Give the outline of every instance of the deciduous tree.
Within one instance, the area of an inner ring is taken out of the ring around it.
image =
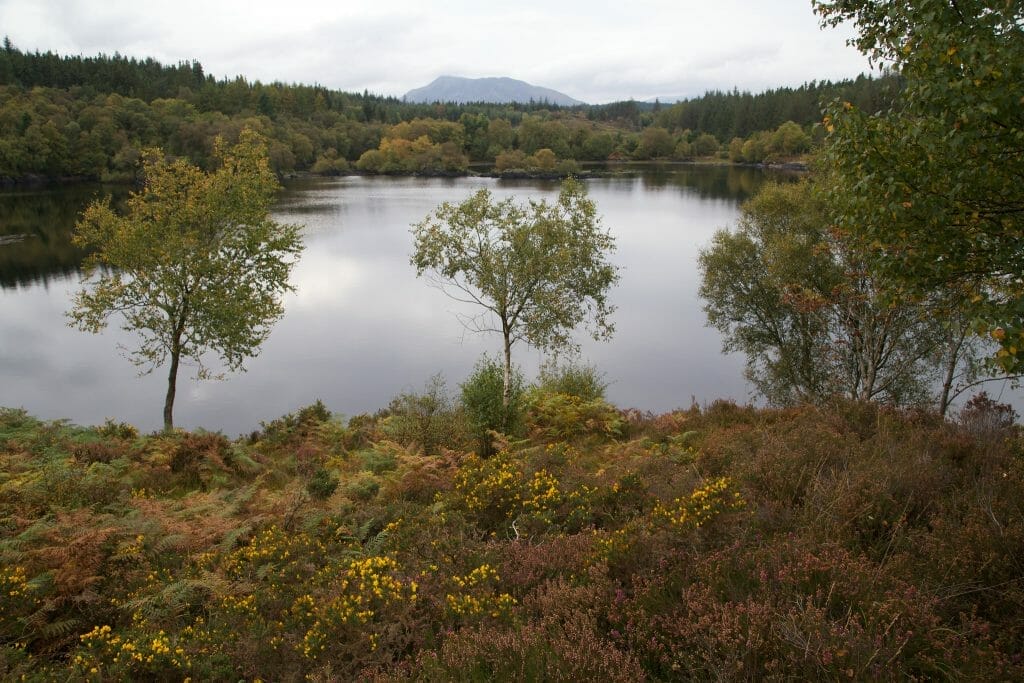
[[[943,287],[970,292],[974,316],[1001,347],[996,357],[1005,372],[1024,369],[1024,79],[1024,5],[1018,0],[915,0],[897,3],[874,0],[838,0],[813,3],[826,25],[854,21],[860,34],[852,42],[873,60],[888,65],[902,77],[904,89],[893,107],[876,113],[839,100],[828,110],[825,161],[837,178],[829,197],[837,223],[859,239],[891,277],[919,293]]]
[[[926,403],[941,369],[944,391],[939,400],[944,411],[974,347],[963,344],[963,321],[953,330],[943,323],[956,303],[932,298],[907,300],[894,295],[891,283],[865,260],[841,232],[829,231],[826,210],[805,182],[786,185],[769,184],[743,210],[737,229],[720,231],[699,258],[702,281],[700,289],[709,323],[724,333],[724,350],[743,352],[747,358],[747,375],[758,391],[774,404],[819,401],[833,395],[898,404]]]
[[[185,358],[196,362],[200,379],[213,376],[202,360],[205,353],[214,352],[228,370],[241,370],[245,359],[256,354],[282,312],[281,294],[291,289],[288,277],[303,247],[298,226],[279,224],[268,217],[278,183],[268,164],[265,145],[255,132],[244,130],[237,145],[229,148],[220,140],[215,148],[220,168],[207,173],[183,160],[167,161],[158,149],[149,153],[145,161],[143,190],[130,195],[124,215],[117,215],[108,199],[88,205],[77,225],[73,242],[96,251],[86,260],[86,278],[69,314],[70,324],[91,332],[100,332],[113,314],[123,317],[123,329],[137,333],[141,341],[128,357],[147,373],[169,360],[168,385],[163,414],[165,429],[171,429],[179,363]]]
[[[532,201],[523,206],[511,198],[496,202],[488,190],[482,190],[459,204],[444,203],[413,228],[415,246],[411,261],[419,275],[429,274],[436,285],[456,300],[471,303],[483,309],[479,315],[462,319],[466,326],[476,331],[492,331],[502,334],[504,361],[503,404],[508,406],[512,374],[511,349],[519,340],[542,349],[558,349],[573,346],[571,334],[577,326],[589,320],[595,338],[608,338],[614,329],[609,318],[613,310],[607,299],[609,288],[618,280],[617,267],[607,260],[614,247],[614,238],[601,226],[594,202],[587,197],[584,185],[571,179],[564,183],[556,202]]]

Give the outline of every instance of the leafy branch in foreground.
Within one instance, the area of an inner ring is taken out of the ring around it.
[[[1019,373],[1024,367],[1024,175],[1024,6],[1017,0],[917,0],[901,3],[884,3],[871,0],[840,0],[814,3],[824,25],[854,22],[860,35],[851,42],[874,61],[892,66],[906,84],[894,107],[873,115],[848,102],[834,101],[825,119],[827,134],[823,160],[836,177],[828,198],[836,221],[868,249],[890,277],[918,293],[946,287],[966,292],[977,330],[999,345],[994,364],[1005,373]]]

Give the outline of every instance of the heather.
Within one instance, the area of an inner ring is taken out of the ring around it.
[[[427,394],[402,396],[378,414],[341,419],[317,402],[233,442],[220,434],[182,431],[145,435],[113,420],[95,428],[40,421],[17,409],[0,411],[0,674],[30,680],[479,680],[1020,679],[1024,669],[1024,441],[1007,408],[983,396],[950,420],[853,401],[771,411],[721,402],[656,416],[617,409],[597,397],[560,393],[550,384],[533,387],[521,397],[520,427],[514,436],[487,433],[491,455],[481,456],[481,431],[435,385]]]

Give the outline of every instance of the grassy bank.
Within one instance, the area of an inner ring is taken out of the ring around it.
[[[956,423],[854,403],[781,411],[748,409],[725,403],[657,416],[620,411],[601,402],[548,393],[529,400],[517,439],[497,439],[494,455],[484,458],[456,410],[416,411],[414,402],[395,402],[390,410],[341,422],[317,403],[235,442],[211,433],[138,434],[132,427],[112,422],[94,429],[37,420],[21,411],[0,411],[0,675],[7,679],[170,680],[419,679],[428,680],[907,679],[1024,679],[1024,439],[994,404],[974,404]]]

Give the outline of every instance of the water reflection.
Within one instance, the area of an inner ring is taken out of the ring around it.
[[[184,428],[201,426],[238,434],[320,397],[333,410],[349,415],[378,409],[401,391],[418,390],[431,375],[441,371],[455,390],[483,351],[497,352],[500,342],[493,336],[466,334],[455,315],[472,312],[417,278],[408,260],[413,245],[409,228],[443,201],[460,201],[483,186],[499,197],[554,198],[558,183],[523,180],[334,177],[291,180],[275,208],[276,219],[303,224],[307,248],[293,276],[298,291],[285,298],[286,314],[273,331],[260,356],[247,363],[248,372],[229,376],[226,382],[193,382],[183,372],[175,415]],[[613,259],[623,267],[621,281],[612,294],[617,332],[610,344],[582,338],[583,355],[608,375],[610,399],[620,405],[658,411],[720,397],[748,398],[739,356],[722,357],[718,333],[705,327],[697,295],[696,254],[716,229],[734,221],[740,204],[766,177],[754,169],[669,167],[630,171],[632,175],[587,180],[590,193],[619,246]],[[78,423],[98,423],[110,415],[148,429],[159,427],[164,370],[139,379],[133,366],[117,354],[118,343],[133,348],[134,335],[114,328],[93,336],[66,327],[64,313],[79,282],[75,272],[82,255],[69,244],[75,215],[97,191],[96,187],[56,191],[0,194],[5,234],[33,234],[35,242],[0,245],[0,294],[0,406],[22,406],[45,418],[67,417]],[[529,377],[542,360],[535,351],[517,347],[515,357]]]
[[[0,288],[16,288],[20,286],[39,285],[48,287],[54,278],[61,278],[78,272],[85,252],[71,244],[71,234],[78,216],[88,203],[94,199],[111,193],[118,202],[127,195],[127,189],[122,187],[109,188],[95,185],[79,185],[68,188],[9,191],[0,192]]]
[[[605,164],[592,164],[585,167],[612,174],[617,178],[639,178],[644,190],[679,189],[691,192],[702,199],[717,199],[724,198],[744,200],[752,196],[765,180],[766,172],[760,168],[725,165],[662,162],[646,162],[648,163],[613,166]],[[787,172],[771,172],[769,176],[782,182],[797,179],[798,174]]]

